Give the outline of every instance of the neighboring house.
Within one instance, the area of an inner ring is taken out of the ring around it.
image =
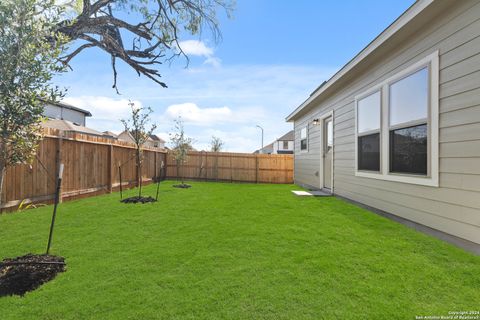
[[[103,134],[104,136],[109,137],[115,139],[117,139],[117,134],[113,133],[115,132],[108,131],[104,131]]]
[[[165,147],[165,141],[157,136],[155,135],[150,135],[150,136],[145,143],[146,146],[154,148],[160,148],[164,149]],[[129,142],[134,143],[133,132],[129,132],[125,130],[125,131],[121,132],[117,137],[118,140],[128,141]]]
[[[286,134],[279,138],[273,142],[265,146],[261,149],[254,151],[254,154],[293,154],[294,148],[294,129]]]
[[[286,118],[295,124],[295,183],[309,188],[323,189],[344,197],[475,243],[480,245],[480,1],[445,1],[419,0],[331,78],[314,92]]]
[[[151,141],[152,146],[158,148],[165,148],[165,144],[166,142],[162,139],[156,135],[152,134],[150,137],[149,141]]]
[[[275,141],[273,143],[273,154],[293,154],[294,150],[294,130],[291,130],[291,131],[279,138]]]
[[[90,112],[73,106],[62,102],[56,103],[47,103],[46,102],[43,115],[51,119],[66,120],[71,122],[82,126],[86,126],[86,117],[91,117],[92,115]]]
[[[43,123],[43,127],[55,129],[60,130],[67,132],[74,132],[82,134],[86,134],[96,136],[104,136],[104,134],[103,133],[90,128],[85,127],[67,120],[53,119],[49,119]]]
[[[274,149],[274,143],[272,143],[267,145],[262,148],[255,151],[254,150],[254,154],[272,154]]]

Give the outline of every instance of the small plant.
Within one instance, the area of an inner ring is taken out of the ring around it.
[[[25,200],[22,200],[17,209],[17,212],[21,212],[25,211],[29,209],[32,209],[45,206],[47,205],[41,203],[39,204],[29,203],[25,202],[27,201],[27,199],[23,199]]]

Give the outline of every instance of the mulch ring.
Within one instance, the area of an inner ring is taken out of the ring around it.
[[[156,201],[152,196],[144,197],[135,196],[133,197],[126,198],[121,200],[122,203],[143,203],[156,202]]]
[[[36,289],[45,283],[55,278],[57,274],[66,270],[66,265],[63,257],[48,255],[40,255],[28,254],[26,255],[14,258],[6,258],[0,262],[0,296],[18,295],[23,296],[25,293]]]
[[[179,188],[191,188],[191,185],[183,183],[181,184],[172,185],[174,186],[172,187]]]

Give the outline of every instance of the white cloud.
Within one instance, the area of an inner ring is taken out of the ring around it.
[[[255,128],[250,126],[241,126],[243,127],[238,127],[233,130],[229,129],[222,130],[218,129],[209,129],[199,132],[195,137],[198,143],[195,143],[195,147],[199,150],[209,150],[212,136],[219,137],[225,144],[222,151],[233,152],[245,152],[249,153],[260,147],[260,136]]]
[[[204,61],[204,64],[214,66],[212,67],[219,68],[221,65],[221,59],[217,57],[211,56],[210,57],[206,57],[208,58]]]
[[[100,119],[107,119],[112,120],[116,118],[119,119],[123,117],[128,116],[130,108],[128,99],[114,99],[109,97],[101,96],[74,96],[72,97],[66,97],[64,100],[65,102],[77,107],[90,111],[95,118]],[[142,102],[133,100],[132,102],[138,107],[142,106]]]
[[[203,64],[212,66],[218,68],[221,64],[221,59],[214,56],[214,49],[207,46],[204,42],[197,40],[187,40],[179,42],[179,46],[184,53],[188,56],[198,56],[206,58]]]
[[[196,40],[187,40],[179,42],[179,46],[185,54],[190,55],[200,56],[207,57],[212,56],[214,52],[212,48],[208,47],[204,42]]]
[[[228,120],[232,115],[232,111],[229,107],[211,108],[202,108],[198,107],[195,103],[187,102],[189,103],[175,104],[168,107],[165,113],[169,118],[174,119],[181,116],[184,121],[204,125],[215,125],[215,123],[228,121]]]
[[[195,147],[199,149],[208,149],[212,134],[221,137],[226,143],[226,151],[252,152],[260,147],[261,131],[254,126],[261,125],[265,130],[264,145],[268,144],[292,129],[292,123],[285,123],[285,117],[309,96],[311,92],[334,72],[336,68],[317,66],[280,65],[223,65],[218,68],[203,66],[201,61],[186,69],[180,68],[163,69],[163,78],[168,85],[168,89],[162,89],[145,78],[134,78],[120,88],[123,96],[140,101],[145,105],[154,108],[153,120],[159,125],[158,131],[164,139],[168,141],[167,133],[172,131],[174,118],[181,115],[185,121],[185,128],[188,135],[196,140]],[[128,111],[127,99],[121,99],[109,91],[113,98],[101,97],[111,86],[110,80],[109,76],[81,78],[72,76],[70,94],[83,103],[84,108],[92,112],[93,117],[87,120],[87,124],[93,128],[102,131],[107,130],[118,131],[123,130],[118,119],[122,119],[124,110]],[[73,105],[83,106],[72,101]]]
[[[64,98],[64,102],[89,111],[92,113],[92,118],[87,118],[87,126],[88,126],[100,131],[107,131],[119,132],[123,130],[123,126],[120,122],[120,119],[128,118],[130,113],[129,100],[127,99],[118,99],[102,96],[73,96]],[[142,103],[140,101],[132,100],[136,107],[141,107]]]

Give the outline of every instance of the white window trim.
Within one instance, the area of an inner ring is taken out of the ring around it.
[[[437,187],[439,186],[439,51],[436,51],[372,88],[362,93],[355,97],[355,176],[405,183]],[[429,95],[429,105],[427,121],[429,130],[428,143],[428,172],[427,176],[417,176],[412,174],[392,173],[389,172],[389,85],[421,69],[426,66],[429,66],[429,77],[430,81],[429,86],[430,90]],[[380,172],[374,172],[358,171],[358,100],[378,90],[381,90],[381,106],[380,155]]]
[[[300,138],[299,143],[300,141],[299,148],[299,152],[302,153],[308,153],[309,151],[309,129],[308,122],[305,126],[301,126],[300,131]],[[307,146],[306,149],[302,149],[301,146],[301,142],[303,139],[301,137],[301,131],[304,127],[306,130],[306,142]]]

